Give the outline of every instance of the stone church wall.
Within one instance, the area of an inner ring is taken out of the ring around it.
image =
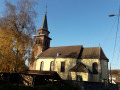
[[[97,59],[81,59],[83,60],[78,60],[80,61],[87,66],[90,70],[91,72],[92,70],[92,65],[95,61],[99,66],[99,60]]]
[[[71,72],[71,74],[72,80],[76,80],[76,76],[78,75],[82,76],[82,81],[88,81],[88,73],[84,72]]]
[[[29,70],[36,70],[36,62],[35,60],[33,64],[29,66]]]
[[[55,71],[59,74],[62,79],[66,80],[70,77],[69,74],[69,69],[70,69],[76,65],[76,59],[70,58],[47,58],[49,59],[45,58],[40,58],[42,59],[38,59],[36,65],[36,70],[40,70],[40,63],[43,61],[44,62],[43,71],[50,71],[50,65],[51,61],[54,61],[54,71]],[[65,62],[65,72],[61,72],[61,62]]]
[[[80,60],[77,61],[80,61],[88,67],[91,72],[93,72],[92,67],[93,63],[95,63],[95,61],[98,65],[98,74],[93,75],[95,74],[93,74],[89,75],[89,81],[95,82],[99,82],[100,80],[99,74],[100,74],[99,70],[100,64],[99,63],[99,59],[84,59]]]
[[[108,64],[107,60],[101,60],[102,70],[102,79],[108,79],[109,75],[108,77]]]
[[[40,65],[42,61],[44,62],[43,67],[43,71],[50,71],[50,65],[51,61],[55,61],[54,60],[53,58],[47,58],[49,59],[45,58],[47,59],[42,58],[44,59],[40,58],[42,59],[38,59],[36,65],[36,70],[40,70]]]

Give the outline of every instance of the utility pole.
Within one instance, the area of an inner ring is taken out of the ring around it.
[[[110,78],[111,78],[110,82],[112,83],[112,79],[111,68],[111,62],[110,64]]]
[[[114,57],[116,46],[118,36],[119,24],[120,11],[120,5],[119,7],[119,11],[117,15],[113,14],[110,14],[109,17],[117,16],[118,21],[117,24],[117,28],[115,38],[114,48],[112,60],[114,59]],[[110,78],[111,78],[110,82],[112,83],[112,79],[111,68],[111,62],[110,64]]]

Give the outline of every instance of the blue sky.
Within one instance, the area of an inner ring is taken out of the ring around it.
[[[36,28],[39,29],[41,25],[46,9],[46,2],[48,7],[47,9],[48,27],[50,32],[50,36],[52,39],[51,43],[51,47],[58,46],[63,46],[78,45],[82,45],[85,47],[96,47],[101,46],[103,49],[106,55],[109,59],[109,63],[112,63],[112,69],[119,69],[120,67],[120,59],[119,55],[120,45],[120,26],[119,28],[117,42],[113,60],[112,59],[114,47],[115,38],[115,34],[117,29],[117,17],[108,17],[109,14],[118,14],[120,2],[120,0],[33,0],[38,2],[38,5],[34,7],[38,14],[38,16],[36,20]],[[5,0],[0,0],[0,12],[3,12],[5,7],[4,6],[4,2]],[[16,3],[16,0],[6,0],[13,3]]]

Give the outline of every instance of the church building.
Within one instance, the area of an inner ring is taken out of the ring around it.
[[[36,60],[34,61],[33,65],[30,66],[30,70],[47,71],[54,71],[58,73],[61,78],[61,79],[66,80],[71,80],[86,81],[97,82],[101,82],[105,80],[108,80],[108,64],[109,60],[104,53],[101,47],[83,47],[83,45],[70,46],[54,47],[50,47],[50,41],[52,40],[49,36],[50,31],[49,33],[47,22],[47,17],[45,13],[45,15],[41,27],[38,31],[38,35],[35,35],[34,38],[34,44],[33,48],[34,56]]]

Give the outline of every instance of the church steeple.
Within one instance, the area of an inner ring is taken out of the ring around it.
[[[47,19],[46,12],[45,15],[40,29],[44,29],[48,30]]]
[[[41,27],[38,31],[38,35],[34,36],[34,48],[33,46],[34,51],[34,55],[35,57],[39,55],[40,53],[45,51],[46,50],[50,47],[50,43],[51,37],[50,39],[49,34],[50,32],[48,30],[47,19],[46,12],[41,26]]]

